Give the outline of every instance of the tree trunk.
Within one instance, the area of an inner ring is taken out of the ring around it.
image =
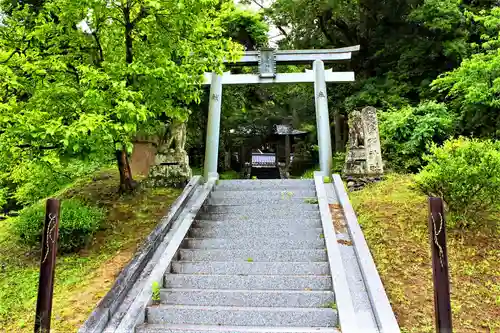
[[[130,166],[126,150],[115,150],[115,154],[120,175],[120,184],[119,191],[122,193],[128,193],[133,191],[136,187],[137,183],[133,180]]]
[[[343,152],[347,151],[346,150],[346,147],[348,143],[349,139],[349,133],[348,116],[346,115],[342,115],[343,121],[342,127],[343,131]]]
[[[227,172],[227,170],[231,170],[231,151],[229,148],[225,150],[224,155],[224,168]]]
[[[343,152],[345,149],[343,142],[342,132],[343,128],[343,117],[337,110],[334,114],[334,118],[335,130],[334,129],[335,135],[335,152]]]

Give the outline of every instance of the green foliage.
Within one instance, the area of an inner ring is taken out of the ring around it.
[[[304,203],[309,204],[318,204],[318,199],[316,198],[306,198],[304,201]]]
[[[442,147],[432,146],[431,154],[424,157],[429,164],[416,176],[416,182],[421,191],[428,195],[441,197],[446,202],[451,215],[450,226],[466,227],[475,224],[481,225],[488,221],[488,213],[500,209],[498,199],[500,195],[500,143],[488,140],[481,141],[476,139],[469,139],[461,137],[455,140],[448,140]]]
[[[343,171],[345,163],[346,155],[346,153],[342,152],[338,152],[334,154],[332,161],[332,168],[331,173],[334,174],[341,174]]]
[[[226,180],[239,179],[240,177],[239,173],[233,170],[229,170],[220,174],[220,179],[222,180]]]
[[[226,14],[223,19],[223,24],[225,29],[226,35],[242,45],[247,49],[255,49],[268,46],[268,36],[269,26],[265,23],[260,14],[252,11],[243,10],[239,8],[236,8]]]
[[[34,203],[53,194],[76,179],[91,174],[101,167],[105,162],[101,160],[85,161],[74,159],[67,161],[61,161],[54,156],[49,155],[40,160],[29,161],[22,163],[11,172],[9,179],[16,185],[13,197],[20,204],[25,205]]]
[[[331,177],[327,176],[324,176],[323,178],[323,182],[326,184],[331,183],[332,181]]]
[[[314,173],[319,170],[318,169],[316,166],[316,168],[310,169],[305,171],[303,175],[299,178],[304,179],[314,179]]]
[[[450,105],[460,119],[462,128],[465,133],[494,137],[500,137],[500,92],[500,48],[493,51],[474,55],[469,59],[464,60],[460,67],[451,72],[447,73],[432,83],[435,89],[441,92],[445,92],[450,100]]]
[[[9,192],[8,194],[8,188],[5,187],[3,188],[0,187],[0,208],[6,205],[8,201]]]
[[[93,236],[99,228],[104,217],[104,211],[98,208],[86,206],[76,199],[62,200],[59,228],[58,249],[63,253],[74,252],[84,247],[91,241]],[[42,204],[37,204],[22,210],[13,225],[15,233],[21,242],[27,245],[37,247],[40,245],[44,223],[45,209]]]
[[[152,300],[155,302],[159,302],[160,300],[160,284],[156,281],[154,281],[152,285]]]
[[[398,170],[415,172],[419,170],[424,163],[423,154],[427,152],[429,145],[435,143],[440,144],[453,134],[453,115],[449,112],[444,104],[429,101],[422,103],[416,107],[406,106],[401,109],[380,113],[380,128],[381,144],[384,158],[390,162],[390,166]]]
[[[167,123],[172,119],[186,119],[189,113],[187,104],[200,102],[202,75],[205,71],[222,71],[223,59],[234,60],[242,48],[224,36],[224,21],[231,16],[235,6],[230,2],[187,0],[146,0],[119,2],[52,0],[42,2],[35,11],[28,6],[16,6],[8,1],[1,2],[2,19],[0,45],[0,159],[15,165],[18,157],[26,153],[31,157],[44,156],[50,150],[58,156],[84,157],[108,147],[118,151],[131,151],[131,141],[138,131],[157,128],[158,123]]]

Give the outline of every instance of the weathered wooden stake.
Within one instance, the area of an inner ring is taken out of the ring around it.
[[[452,333],[452,320],[450,298],[450,288],[449,281],[448,260],[446,242],[446,225],[443,206],[443,202],[441,198],[429,197],[429,223],[430,241],[432,256],[433,279],[434,287],[435,320],[437,333]]]
[[[42,246],[40,270],[38,294],[34,329],[34,333],[50,333],[50,328],[53,292],[55,268],[56,261],[58,232],[59,224],[60,204],[59,200],[53,199],[47,199],[45,221],[42,237]]]

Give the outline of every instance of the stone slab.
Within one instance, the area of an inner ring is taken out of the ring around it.
[[[191,249],[324,249],[326,246],[324,240],[319,238],[315,239],[294,239],[280,238],[261,237],[257,238],[243,239],[238,238],[234,239],[225,239],[217,238],[213,239],[207,238],[203,239],[189,238],[184,241],[184,248]]]
[[[255,326],[237,326],[201,325],[171,324],[144,324],[137,328],[135,333],[175,333],[179,332],[186,333],[208,333],[213,332],[248,333],[340,333],[340,331],[334,328],[306,327],[277,327]]]
[[[330,276],[291,275],[203,275],[181,274],[167,274],[165,277],[165,288],[211,289],[235,289],[258,290],[332,290],[332,281]]]
[[[263,326],[295,326],[302,327],[306,326],[313,327],[335,327],[337,320],[337,313],[334,309],[324,308],[274,308],[230,307],[183,306],[175,305],[159,305],[161,306],[149,307],[147,310],[148,323],[160,323],[189,324],[220,325]]]
[[[172,263],[172,273],[198,274],[221,275],[237,275],[239,274],[248,275],[330,275],[330,270],[327,262],[233,262],[208,262],[178,261]]]
[[[270,204],[264,205],[260,204],[250,205],[251,204],[243,205],[204,205],[202,212],[221,214],[230,214],[234,213],[241,214],[254,214],[259,213],[259,215],[265,215],[269,213],[274,213],[272,214],[280,213],[284,215],[287,214],[287,215],[292,214],[296,212],[306,212],[313,211],[313,212],[318,210],[317,204],[311,204],[301,203],[299,204],[291,202],[286,202],[283,204]]]
[[[179,249],[179,259],[185,261],[255,261],[253,262],[264,261],[266,262],[271,261],[283,262],[290,261],[314,262],[327,260],[327,255],[325,249],[305,249],[285,250],[265,249],[267,250],[253,249],[210,249],[204,250],[196,249]]]
[[[242,230],[234,229],[226,230],[195,228],[191,228],[189,232],[189,237],[194,238],[244,238],[242,237],[255,238],[268,237],[277,238],[281,237],[289,239],[308,240],[313,240],[322,239],[323,229],[319,228],[307,230],[289,230],[285,229],[279,230],[274,229],[274,231],[256,228],[251,230],[246,229]]]
[[[231,228],[236,227],[240,228],[246,226],[250,224],[253,227],[260,227],[264,228],[270,225],[273,225],[273,227],[292,228],[320,228],[322,227],[320,219],[304,219],[300,220],[284,219],[265,219],[259,220],[255,219],[250,222],[247,220],[218,221],[210,220],[196,220],[193,225],[193,227],[202,228],[208,227],[223,228]]]
[[[276,291],[264,290],[218,290],[196,289],[162,289],[160,294],[162,304],[181,305],[218,306],[261,307],[278,307],[323,308],[336,300],[332,291],[286,291],[280,290]]]
[[[244,212],[221,213],[205,212],[202,211],[197,214],[197,219],[208,220],[216,220],[220,221],[235,220],[246,220],[250,221],[256,219],[256,220],[267,219],[293,219],[297,220],[308,219],[318,219],[320,216],[319,211],[301,211],[303,210],[288,211],[286,207],[282,207],[282,209],[274,211],[263,211],[259,210]]]

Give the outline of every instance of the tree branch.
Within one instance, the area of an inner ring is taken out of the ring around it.
[[[103,51],[98,34],[98,30],[92,32],[92,36],[94,37],[98,50],[99,54],[99,58],[98,65],[100,67],[102,62],[104,61],[103,52]]]
[[[0,64],[3,64],[8,62],[16,53],[20,53],[21,50],[18,48],[16,48],[9,56],[6,60],[0,62]]]
[[[76,79],[78,84],[80,84],[80,79],[77,68],[71,64],[68,64],[68,68],[70,68],[72,72],[71,73],[75,75]]]
[[[320,15],[322,16],[318,16],[319,24],[319,26],[323,34],[328,41],[334,46],[335,42],[333,38],[330,35],[327,29],[326,24],[324,17],[324,15]]]
[[[122,20],[116,17],[109,15],[108,14],[108,18],[109,18],[118,22],[123,25],[125,25],[125,22]]]
[[[146,17],[149,13],[149,11],[146,7],[142,6],[140,11],[137,17],[131,22],[133,27],[141,20]]]
[[[62,147],[61,145],[51,146],[34,146],[30,144],[25,144],[21,145],[17,145],[17,148],[25,149],[28,148],[36,148],[42,150],[50,150],[57,149]]]
[[[257,1],[257,0],[253,0],[251,1],[262,9],[267,9],[262,5]]]

